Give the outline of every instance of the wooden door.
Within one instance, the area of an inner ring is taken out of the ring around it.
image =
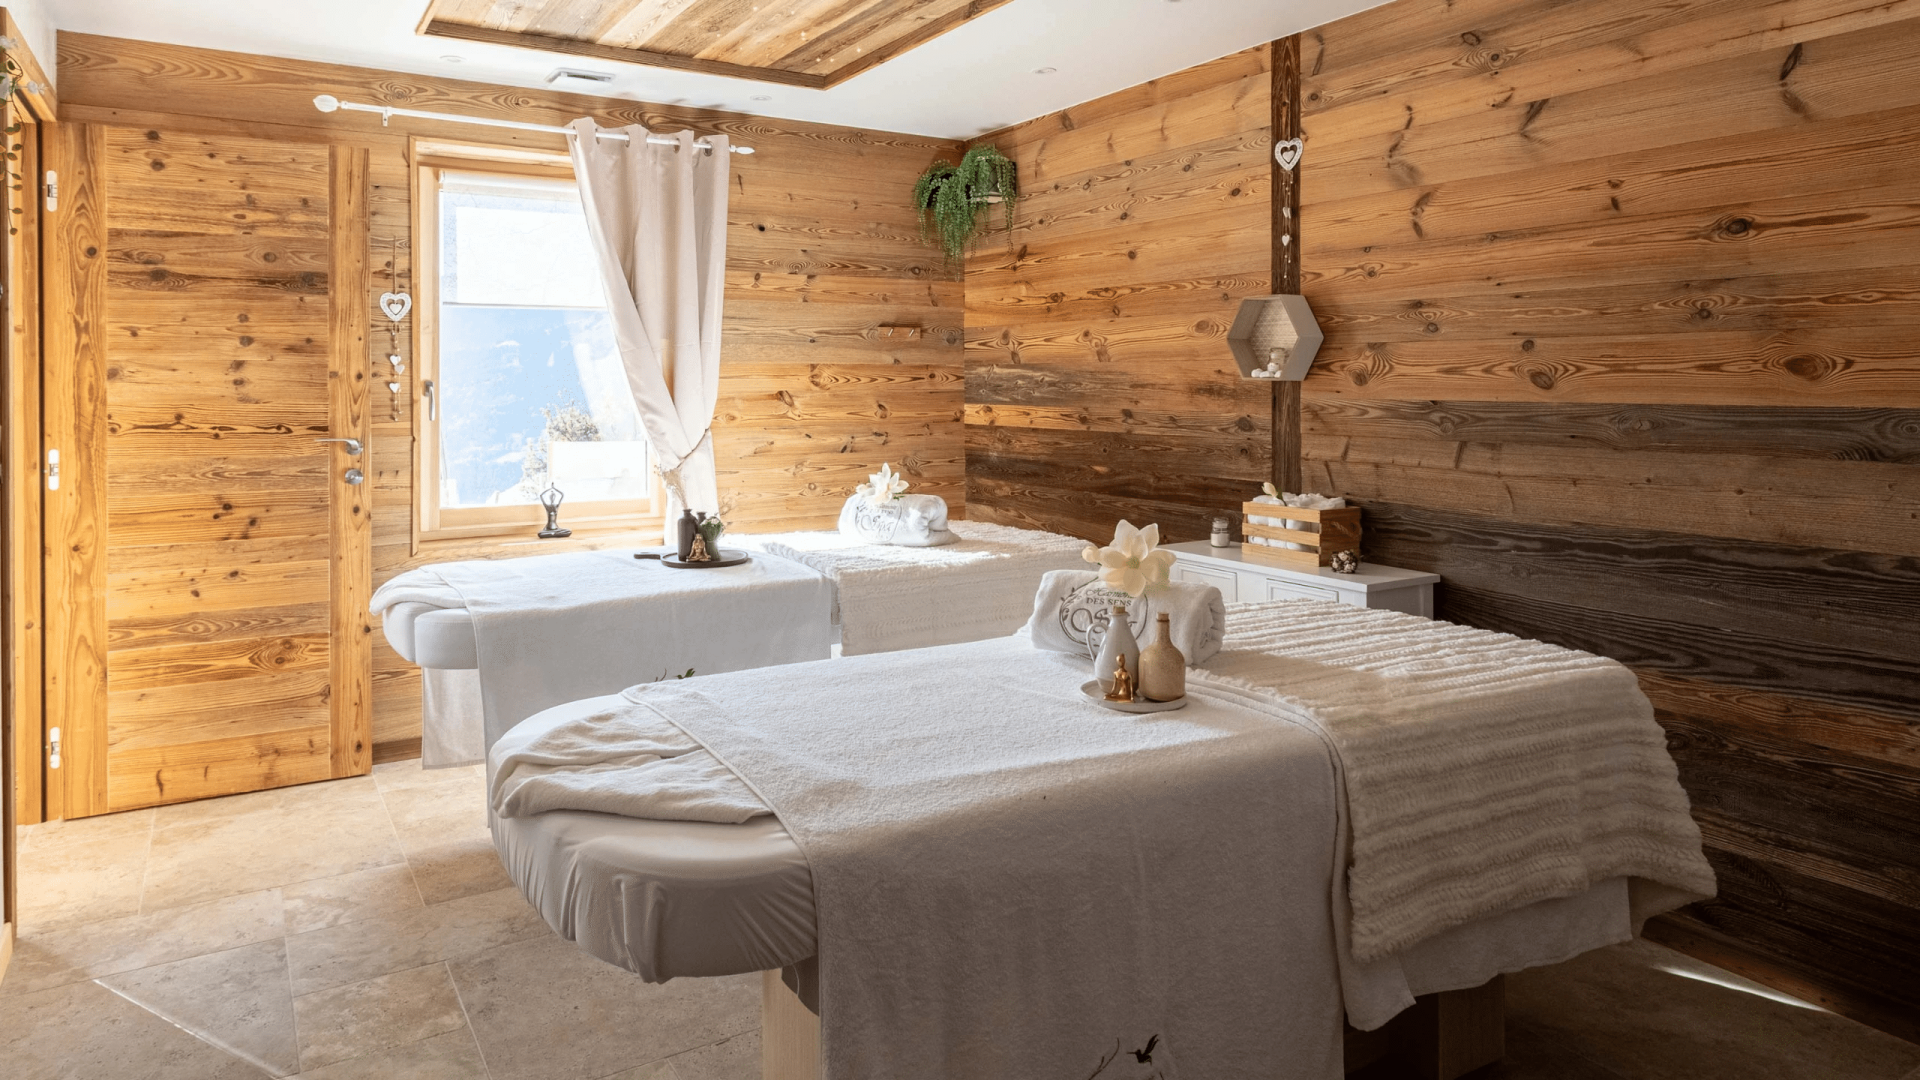
[[[48,724],[62,727],[62,763],[49,787],[49,816],[73,817],[364,773],[371,767],[370,498],[344,476],[368,462],[336,439],[368,440],[366,152],[360,149],[83,124],[60,125],[60,204],[48,227],[47,385],[71,387],[71,395],[48,393],[47,438],[62,454],[61,488],[48,494]]]

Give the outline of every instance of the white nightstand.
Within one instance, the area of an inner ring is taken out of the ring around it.
[[[1242,559],[1240,544],[1217,549],[1204,540],[1165,546],[1177,556],[1170,578],[1217,586],[1227,602],[1306,598],[1331,600],[1359,607],[1380,608],[1433,617],[1433,585],[1441,580],[1438,575],[1364,563],[1357,574],[1338,574],[1326,568],[1310,570],[1284,568]]]

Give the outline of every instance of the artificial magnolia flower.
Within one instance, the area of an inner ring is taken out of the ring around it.
[[[1281,498],[1281,493],[1271,481],[1263,483],[1262,488],[1265,495],[1272,498]]]
[[[879,472],[870,475],[868,483],[860,485],[856,488],[856,493],[866,498],[876,506],[883,506],[907,490],[910,482],[892,472],[890,463],[883,463]]]
[[[1100,566],[1100,580],[1109,588],[1136,598],[1169,581],[1170,570],[1176,559],[1171,551],[1157,550],[1159,531],[1156,523],[1139,530],[1123,519],[1118,523],[1112,545],[1101,549],[1087,548],[1081,557]]]

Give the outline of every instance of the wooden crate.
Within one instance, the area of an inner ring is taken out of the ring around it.
[[[1340,551],[1359,551],[1361,540],[1361,509],[1353,506],[1338,509],[1318,510],[1247,501],[1243,506],[1243,531],[1247,538],[1259,537],[1304,545],[1307,551],[1245,543],[1240,552],[1246,561],[1292,568],[1309,569],[1331,565],[1332,555]],[[1253,517],[1271,518],[1314,523],[1314,531],[1253,523]]]

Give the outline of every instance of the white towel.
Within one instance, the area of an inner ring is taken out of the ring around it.
[[[1035,647],[1090,659],[1104,636],[1105,619],[1098,617],[1111,609],[1112,594],[1099,587],[1095,571],[1054,570],[1042,577],[1027,630]],[[1170,638],[1192,667],[1204,663],[1219,651],[1225,635],[1225,602],[1217,587],[1188,582],[1173,582],[1155,589],[1143,598],[1129,601],[1128,622],[1143,649],[1157,636],[1157,617],[1164,612],[1170,616]]]
[[[537,737],[513,744],[496,760],[489,794],[492,811],[501,817],[525,817],[555,809],[583,810],[637,818],[738,823],[772,812],[705,748],[677,728],[661,724],[653,709],[623,703],[541,729]]]
[[[843,506],[838,523],[839,533],[862,543],[911,547],[931,547],[953,543],[958,538],[949,530],[947,505],[940,496],[908,494],[896,497],[883,504],[876,504],[861,495],[851,496]]]
[[[762,550],[809,566],[830,578],[837,588],[837,620],[842,630],[842,655],[926,647],[1011,635],[1028,621],[1035,586],[1046,571],[1086,566],[1081,556],[1087,542],[1073,537],[963,519],[949,525],[957,542],[932,549],[857,543],[832,530],[736,537],[740,546]]]

